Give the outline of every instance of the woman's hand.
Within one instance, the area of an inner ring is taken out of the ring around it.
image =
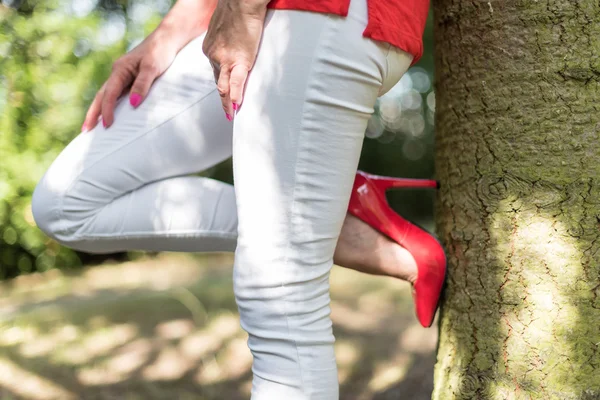
[[[218,89],[227,119],[232,120],[232,115],[241,105],[245,83],[248,75],[254,64],[261,39],[268,0],[219,0],[209,25],[207,34],[203,43],[203,51],[207,56],[213,66]]]
[[[139,106],[147,94],[152,84],[169,66],[173,61],[179,49],[175,48],[165,33],[157,30],[131,51],[120,58],[113,65],[111,75],[98,92],[88,111],[82,128],[83,132],[92,129],[97,123],[99,116],[102,116],[102,122],[105,128],[110,126],[114,120],[114,110],[117,100],[130,88],[129,102],[134,107]]]
[[[96,126],[98,119],[101,114],[104,127],[109,127],[114,121],[114,108],[118,99],[122,95],[130,88],[130,104],[134,107],[139,106],[146,96],[153,82],[168,68],[175,58],[176,54],[190,41],[205,32],[209,21],[216,6],[218,0],[178,0],[173,7],[161,22],[158,28],[139,45],[114,63],[111,75],[97,94],[87,113],[82,129],[83,133]]]

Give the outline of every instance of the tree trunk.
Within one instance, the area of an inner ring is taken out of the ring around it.
[[[447,249],[449,265],[448,284],[440,320],[440,340],[433,398],[437,400],[466,399],[600,399],[600,1],[592,0],[433,0],[435,21],[437,101],[436,133],[437,141],[436,170],[442,185],[438,205],[438,230]]]

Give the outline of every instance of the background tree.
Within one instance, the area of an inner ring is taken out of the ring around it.
[[[442,182],[437,225],[447,247],[450,266],[447,295],[441,319],[441,338],[435,374],[434,399],[600,399],[600,56],[600,4],[595,0],[494,1],[434,0],[436,54],[437,108],[436,130],[438,175]]]

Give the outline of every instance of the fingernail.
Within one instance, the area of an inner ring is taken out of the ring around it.
[[[232,103],[232,107],[234,111],[237,111],[239,109],[239,105],[236,103]]]
[[[84,133],[88,131],[88,129],[85,123],[84,123],[81,128],[81,132]]]
[[[102,124],[104,128],[107,128],[108,127],[106,122],[103,118],[102,120]]]
[[[226,117],[228,121],[232,121],[233,120],[232,116],[228,113],[226,113]]]
[[[132,93],[130,96],[129,100],[132,107],[136,108],[140,105],[142,98],[140,94],[136,93]]]

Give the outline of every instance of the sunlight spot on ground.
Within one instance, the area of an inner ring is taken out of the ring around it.
[[[250,371],[252,363],[252,355],[247,345],[247,333],[242,337],[231,340],[225,349],[220,352],[218,359],[223,375],[220,380],[230,380],[239,378]]]
[[[49,336],[40,337],[34,340],[27,341],[21,345],[20,350],[20,354],[24,356],[29,358],[36,357],[40,357],[45,355],[49,353],[54,349],[55,345],[52,335],[47,335]]]
[[[84,347],[79,345],[74,345],[60,350],[56,350],[56,356],[57,360],[69,365],[81,365],[85,363],[94,357],[90,354],[85,353]]]
[[[153,348],[151,340],[144,338],[140,338],[125,345],[116,352],[116,354],[107,361],[107,366],[114,371],[122,374],[125,373],[129,373],[140,367],[148,358]]]
[[[193,322],[187,319],[178,319],[160,323],[156,326],[155,330],[158,336],[162,338],[170,340],[174,339],[178,339],[188,335],[194,330],[195,326]]]
[[[383,364],[376,365],[373,376],[368,385],[369,389],[373,391],[383,391],[403,380],[409,367],[411,364],[412,356],[405,354],[401,354],[397,359],[392,362],[387,362]]]
[[[250,371],[252,363],[252,357],[250,351],[247,346],[247,337],[232,339],[223,350],[219,351],[216,357],[210,358],[203,363],[196,376],[196,381],[201,385],[211,384],[239,378]]]
[[[129,343],[117,351],[115,355],[100,363],[92,363],[92,365],[79,370],[77,377],[80,383],[86,385],[102,385],[118,383],[123,381],[129,377],[131,372],[140,367],[148,358],[152,349],[152,342],[148,339],[142,338]]]
[[[94,354],[102,354],[115,347],[123,344],[129,341],[138,334],[138,328],[133,324],[127,323],[125,324],[115,325],[103,330],[94,333],[86,339],[84,346],[85,346],[87,352]]]
[[[221,369],[215,357],[207,360],[203,362],[201,367],[196,377],[196,381],[200,384],[209,384],[213,383],[218,382],[221,375]]]
[[[73,341],[79,337],[81,333],[79,327],[71,324],[66,324],[56,330],[55,337],[56,340],[62,343]]]
[[[160,380],[164,381],[169,380],[176,380],[181,378],[189,370],[194,367],[195,363],[184,355],[173,346],[167,346],[162,349],[154,362],[143,370],[142,374],[144,378],[153,381]]]
[[[213,320],[207,328],[207,331],[217,335],[222,335],[225,337],[230,337],[237,333],[242,332],[241,328],[239,318],[230,313],[223,313]]]
[[[437,345],[438,333],[437,329],[425,329],[416,322],[415,322],[404,330],[399,339],[399,348],[403,351],[424,354],[429,354],[434,351]],[[436,326],[434,322],[434,326]]]
[[[216,317],[205,329],[191,334],[182,339],[179,344],[179,348],[182,354],[193,360],[199,360],[210,354],[218,351],[224,343],[233,337],[243,332],[240,327],[238,318],[227,312]]]
[[[336,340],[335,347],[335,353],[338,366],[338,379],[341,385],[345,383],[352,373],[356,362],[360,359],[362,352],[355,343],[347,340],[339,339],[341,340]]]
[[[133,339],[138,334],[138,330],[136,326],[132,324],[123,324],[107,327],[92,333],[78,343],[74,343],[62,348],[57,351],[57,359],[70,364],[83,364],[96,357],[105,355],[113,349],[126,343]]]
[[[120,374],[107,368],[104,366],[100,366],[93,368],[86,368],[82,369],[77,373],[77,377],[80,383],[91,386],[95,386],[108,385],[118,383],[124,381],[127,377],[126,375]]]
[[[342,328],[358,332],[371,332],[376,329],[380,329],[381,317],[375,313],[362,313],[349,306],[338,301],[332,300],[331,303],[331,316],[333,323],[342,327]]]
[[[209,354],[218,350],[222,343],[222,338],[201,332],[197,332],[185,338],[180,342],[179,347],[181,352],[191,359],[198,360]]]
[[[338,340],[335,344],[335,352],[338,365],[343,366],[350,366],[354,364],[361,356],[361,352],[356,345],[357,344],[347,340]]]
[[[5,346],[9,346],[28,341],[35,339],[39,335],[38,328],[34,326],[14,326],[0,330],[0,345]]]
[[[29,303],[46,301],[54,299],[57,293],[64,294],[68,293],[70,289],[69,281],[59,269],[52,269],[43,273],[34,273],[30,275],[21,275],[16,278],[10,283],[0,284],[2,291],[2,302],[18,299]]]
[[[16,394],[24,398],[32,400],[52,400],[57,399],[66,400],[77,399],[76,395],[65,388],[44,378],[34,374],[7,360],[0,359],[0,386],[4,387]]]
[[[33,357],[39,357],[47,354],[53,350],[56,346],[71,342],[75,340],[79,337],[80,333],[77,327],[69,324],[58,328],[49,334],[39,337],[34,340],[30,340],[24,341],[20,347],[20,354],[28,358]]]

